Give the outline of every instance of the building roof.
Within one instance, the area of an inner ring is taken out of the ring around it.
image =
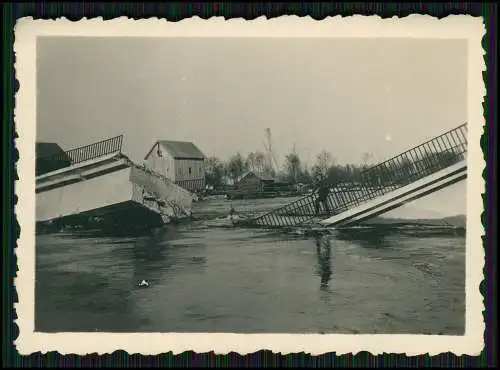
[[[66,154],[64,150],[56,143],[46,142],[36,142],[36,158],[39,159],[43,158],[44,159],[56,159],[53,157],[58,156],[59,161],[64,159],[71,160]]]
[[[172,155],[174,159],[205,159],[205,155],[191,142],[175,141],[164,140],[160,140],[155,143],[160,145],[163,149],[167,151]],[[148,152],[145,158],[149,156],[154,147]]]

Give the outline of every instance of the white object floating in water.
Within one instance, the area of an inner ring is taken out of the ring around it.
[[[139,284],[140,287],[149,287],[149,283],[145,280],[142,280]]]

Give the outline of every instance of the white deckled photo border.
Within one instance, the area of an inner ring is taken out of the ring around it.
[[[152,355],[171,351],[175,354],[190,350],[199,353],[214,351],[217,355],[232,352],[246,354],[265,349],[284,354],[302,352],[318,355],[329,352],[340,354],[367,351],[375,355],[383,353],[405,353],[409,356],[427,353],[433,355],[449,351],[457,355],[478,355],[483,349],[485,324],[483,318],[484,303],[479,287],[484,278],[483,273],[485,258],[482,240],[484,229],[481,223],[483,204],[481,195],[486,187],[482,174],[485,164],[479,140],[484,131],[483,100],[486,93],[482,72],[486,69],[481,41],[486,31],[482,18],[463,15],[455,15],[440,19],[423,15],[412,15],[408,17],[383,19],[377,16],[330,17],[318,22],[310,17],[284,16],[270,20],[263,17],[254,20],[214,18],[206,20],[196,17],[173,22],[155,18],[136,20],[124,17],[105,21],[101,18],[85,19],[74,22],[63,18],[55,20],[35,20],[30,17],[19,19],[15,28],[15,73],[20,86],[16,95],[15,112],[15,126],[18,136],[15,143],[19,153],[17,168],[19,180],[15,181],[15,191],[18,197],[15,213],[21,230],[16,249],[18,272],[15,281],[19,301],[15,306],[19,336],[14,343],[20,354],[55,351],[64,354],[110,353],[117,350]],[[34,331],[35,279],[35,152],[36,130],[36,45],[38,36],[119,37],[196,37],[353,38],[393,38],[468,39],[468,146],[466,269],[466,329],[464,336],[416,335],[265,334],[197,333],[43,333]]]

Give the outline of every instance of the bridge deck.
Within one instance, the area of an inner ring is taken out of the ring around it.
[[[369,201],[363,203],[356,207],[350,209],[337,215],[332,216],[320,222],[321,225],[328,226],[347,226],[378,215],[400,206],[409,201],[417,199],[446,186],[453,184],[466,178],[467,174],[467,165],[465,160],[415,182]]]
[[[192,194],[160,174],[149,170],[135,164],[121,153],[122,136],[109,139],[65,152],[64,156],[71,159],[71,165],[38,175],[36,179],[35,191],[37,195],[37,222],[46,221],[111,207],[118,209],[115,205],[124,204],[137,204],[154,212],[179,217],[191,214]],[[58,160],[59,155],[51,159]]]

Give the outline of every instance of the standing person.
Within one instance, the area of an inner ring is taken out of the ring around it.
[[[317,196],[315,203],[316,214],[320,214],[320,204],[322,204],[325,212],[329,214],[330,210],[328,203],[328,196],[330,191],[327,183],[324,179],[320,179],[318,183]]]

